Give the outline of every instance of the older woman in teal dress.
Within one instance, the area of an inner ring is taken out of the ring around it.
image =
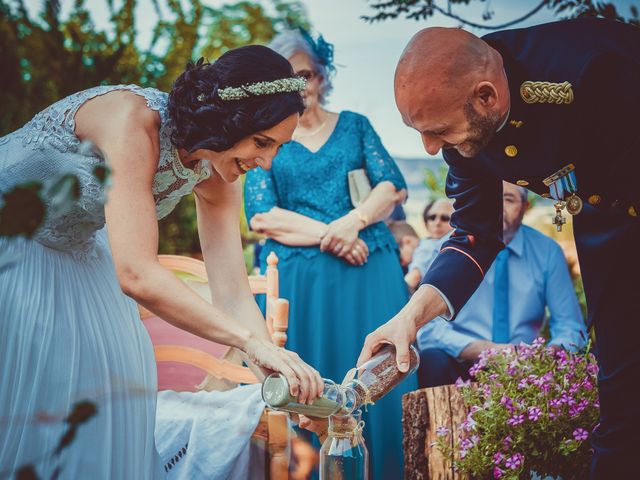
[[[355,366],[359,347],[368,333],[397,313],[408,299],[394,238],[382,220],[406,197],[406,184],[394,161],[387,152],[366,117],[349,111],[331,113],[321,107],[330,89],[331,47],[322,40],[314,41],[304,32],[296,30],[279,35],[270,46],[289,59],[297,73],[308,80],[304,96],[306,109],[290,143],[283,145],[270,170],[249,172],[245,186],[245,208],[252,229],[267,235],[269,239],[262,250],[261,261],[263,269],[267,255],[273,250],[280,259],[280,295],[291,301],[288,348],[298,353],[324,376],[340,381],[347,371]],[[411,377],[371,408],[366,416],[365,438],[371,454],[373,478],[401,478],[402,472],[401,395],[417,387],[415,378]],[[360,169],[365,171],[372,189],[367,198],[355,208],[351,201],[348,178],[349,172]]]

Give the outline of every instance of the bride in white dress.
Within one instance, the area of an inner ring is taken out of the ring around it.
[[[32,464],[40,477],[48,479],[59,465],[61,479],[161,479],[165,474],[154,445],[156,374],[153,348],[138,315],[136,302],[175,325],[207,339],[240,349],[261,373],[278,370],[290,380],[293,393],[311,401],[323,390],[321,377],[296,355],[272,345],[263,318],[251,295],[242,258],[239,228],[241,194],[240,175],[256,167],[268,168],[282,143],[289,141],[303,107],[300,83],[286,60],[265,47],[249,46],[228,52],[211,65],[202,61],[188,66],[169,94],[133,85],[103,86],[76,93],[48,107],[19,130],[0,138],[0,193],[27,181],[51,182],[64,173],[74,173],[81,181],[81,197],[73,209],[60,216],[50,214],[32,239],[0,237],[0,252],[19,255],[17,266],[0,271],[0,477],[12,477],[22,465]],[[184,195],[195,192],[201,243],[214,305],[206,302],[157,262],[158,220],[167,215]],[[79,427],[69,447],[52,456],[69,425],[63,421],[79,401],[87,399],[97,405],[97,414]],[[113,173],[106,193],[91,171],[105,161]],[[93,145],[93,151],[83,148],[85,140]]]

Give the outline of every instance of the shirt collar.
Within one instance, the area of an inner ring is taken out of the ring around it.
[[[509,118],[510,112],[510,107],[509,109],[505,118],[505,119],[498,129],[497,128],[496,133],[503,129],[504,126],[506,125]]]
[[[504,120],[497,130],[496,129],[496,133],[500,131],[506,125],[509,118],[511,107],[510,103],[509,106],[507,114]],[[505,69],[503,67],[503,72],[508,82],[508,77],[507,77]]]
[[[523,252],[524,242],[523,226],[521,225],[511,241],[507,244],[506,248],[508,248],[511,252],[515,254],[519,257],[521,257]]]

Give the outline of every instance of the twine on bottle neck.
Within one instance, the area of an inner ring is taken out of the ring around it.
[[[362,436],[362,434],[365,424],[364,420],[360,420],[353,429],[348,429],[339,432],[330,427],[328,431],[329,436],[335,438],[351,438],[355,439]]]

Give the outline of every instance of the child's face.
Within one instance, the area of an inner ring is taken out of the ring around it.
[[[415,250],[419,244],[419,239],[413,236],[406,235],[402,237],[400,245],[400,259],[402,267],[407,267],[411,262],[413,254]]]

